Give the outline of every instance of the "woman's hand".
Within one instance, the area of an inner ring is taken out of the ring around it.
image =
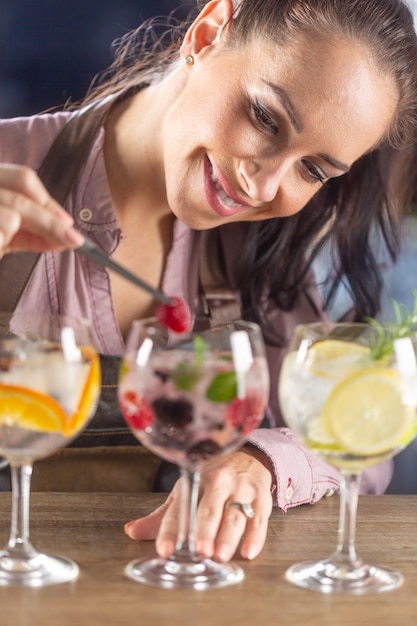
[[[272,481],[272,470],[268,459],[258,450],[249,446],[230,455],[216,459],[206,464],[202,472],[200,486],[200,496],[197,514],[195,534],[195,548],[201,556],[214,558],[219,561],[227,561],[232,558],[242,538],[240,552],[243,558],[254,559],[262,549],[265,541],[269,519],[272,509],[272,498],[270,492]],[[127,523],[124,530],[131,538],[142,540],[156,539],[156,550],[161,557],[168,557],[174,550],[177,536],[180,499],[180,481],[178,481],[164,504],[146,517]],[[248,519],[241,510],[234,506],[226,506],[231,502],[247,503],[252,505],[255,515]]]
[[[3,164],[0,167],[0,257],[9,252],[20,251],[39,251],[56,250],[81,246],[85,238],[72,227],[73,222],[72,218],[49,194],[34,170],[24,166]]]

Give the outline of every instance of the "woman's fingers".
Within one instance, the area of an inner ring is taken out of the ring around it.
[[[247,517],[241,507],[226,503],[223,509],[220,522],[217,527],[214,537],[207,534],[207,529],[202,526],[198,532],[203,534],[196,544],[197,550],[201,555],[211,557],[219,561],[228,561],[233,557],[240,544],[240,553],[242,557],[250,560],[256,557],[261,551],[265,542],[268,526],[268,522],[272,508],[272,499],[268,492],[263,502],[261,497],[250,497],[243,493],[232,496],[237,499],[228,501],[232,502],[251,505],[253,512],[253,517]]]
[[[148,516],[131,521],[126,524],[124,528],[127,535],[133,539],[138,540],[149,540],[154,539],[157,537],[160,526],[174,497],[170,494],[165,502]]]
[[[231,559],[238,548],[244,558],[253,559],[261,552],[265,541],[269,519],[272,509],[272,499],[270,492],[272,477],[268,462],[263,463],[258,452],[254,456],[246,451],[242,450],[223,458],[219,458],[207,464],[202,473],[200,495],[195,524],[195,550],[202,556],[211,557],[218,561],[227,561]],[[178,536],[181,493],[181,479],[176,484],[164,504],[148,516],[127,524],[125,530],[130,537],[136,539],[152,539],[156,536],[156,550],[160,556],[167,557],[174,551]],[[232,502],[251,505],[254,517],[248,517],[241,508],[230,504]]]
[[[50,196],[42,182],[36,173],[32,168],[23,165],[11,164],[1,164],[0,169],[0,188],[7,190],[19,192],[43,206],[48,204]]]
[[[161,557],[167,557],[174,552],[178,537],[180,513],[181,491],[181,478],[175,485],[170,495],[168,505],[160,524],[155,546],[158,553]]]
[[[251,560],[258,556],[264,546],[267,534],[269,520],[272,510],[272,499],[269,488],[267,492],[258,495],[253,504],[253,508],[255,513],[254,517],[247,521],[246,530],[240,549],[241,557]]]
[[[220,466],[207,466],[207,474],[203,474],[202,483],[204,488],[198,508],[196,528],[196,549],[201,554],[223,562],[231,559],[239,546],[241,555],[245,558],[251,559],[258,555],[264,545],[269,519],[272,509],[272,499],[270,494],[271,474],[263,464],[245,452],[239,451],[227,459],[222,460]],[[241,508],[229,504],[233,502],[250,505],[254,513],[253,517],[247,517]]]
[[[51,197],[34,171],[27,167],[14,165],[1,165],[0,170],[0,254],[20,250],[32,250],[37,251],[75,247],[81,245],[85,239],[72,227],[73,223],[72,217]]]
[[[18,203],[13,199],[14,203],[9,202],[11,194],[0,191],[0,216],[1,254],[22,250],[30,250],[37,251],[68,248],[80,246],[84,240],[83,236],[72,227],[72,218],[68,214],[64,216],[56,212],[52,212],[45,207],[41,207],[26,197],[20,197]],[[13,193],[14,198],[19,194]]]
[[[246,519],[242,512],[232,507],[227,506],[229,502],[239,500],[243,502],[251,503],[256,495],[250,485],[239,485],[234,476],[235,471],[234,467],[214,467],[202,477],[202,492],[197,513],[195,539],[197,552],[203,556],[214,558],[221,561],[227,561],[233,556],[246,529]]]

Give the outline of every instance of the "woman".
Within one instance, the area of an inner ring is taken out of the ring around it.
[[[411,16],[401,0],[214,0],[201,3],[202,8],[187,27],[176,29],[164,51],[139,55],[137,49],[150,32],[147,24],[122,42],[115,63],[89,93],[84,105],[109,97],[111,105],[66,207],[76,225],[49,195],[34,173],[71,113],[3,121],[0,127],[0,160],[6,164],[0,168],[0,226],[2,253],[24,249],[55,251],[42,256],[17,307],[75,312],[93,319],[97,342],[102,353],[120,354],[131,319],[152,315],[157,305],[147,293],[132,290],[124,281],[84,262],[71,250],[83,242],[79,232],[89,235],[113,258],[172,295],[185,297],[193,310],[198,310],[198,274],[194,263],[203,230],[208,233],[206,251],[210,261],[215,256],[226,284],[239,294],[243,316],[260,322],[265,332],[273,384],[268,416],[272,428],[256,431],[246,448],[211,464],[203,473],[195,543],[199,553],[225,561],[231,558],[243,536],[240,549],[243,558],[254,558],[262,548],[273,501],[282,508],[315,501],[338,488],[338,473],[302,447],[282,424],[276,394],[276,379],[287,340],[295,323],[319,319],[324,316],[309,269],[315,255],[329,238],[336,242],[341,273],[348,276],[357,318],[376,313],[381,280],[370,243],[371,229],[380,229],[394,254],[397,242],[397,207],[387,192],[390,167],[388,145],[400,145],[415,134],[416,40]],[[126,524],[126,533],[136,539],[157,538],[156,547],[161,556],[171,553],[175,544],[179,489],[175,485],[165,504],[149,517]],[[391,469],[385,465],[368,472],[361,487],[364,492],[382,492],[389,482]],[[226,506],[231,501],[251,504],[256,515],[248,519],[240,509]]]

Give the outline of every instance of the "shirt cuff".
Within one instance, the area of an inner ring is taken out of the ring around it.
[[[302,504],[318,502],[323,496],[334,494],[339,489],[340,479],[339,471],[322,460],[313,452],[304,447],[296,438],[290,429],[284,428],[274,428],[270,429],[258,429],[252,432],[247,444],[255,446],[267,456],[272,464],[274,475],[274,480],[271,492],[273,496],[274,505],[279,507],[285,512],[288,508]]]

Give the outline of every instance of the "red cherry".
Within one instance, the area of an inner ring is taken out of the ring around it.
[[[189,307],[185,301],[178,297],[171,297],[171,304],[164,303],[160,305],[156,313],[157,318],[160,323],[175,332],[182,333],[189,331],[191,327],[191,315]]]
[[[151,407],[145,399],[133,391],[127,391],[121,396],[120,404],[123,415],[128,425],[132,428],[138,430],[143,430],[152,425],[154,419],[154,415]]]
[[[254,394],[243,398],[235,398],[230,404],[226,413],[226,420],[230,423],[232,427],[237,428],[244,434],[248,434],[259,425],[264,413],[265,407],[261,397]]]

